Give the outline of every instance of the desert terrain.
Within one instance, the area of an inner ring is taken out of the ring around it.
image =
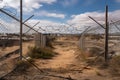
[[[119,80],[120,78],[119,76],[114,76],[109,73],[108,69],[104,68],[100,68],[100,66],[96,65],[88,65],[88,63],[85,63],[87,62],[81,59],[78,59],[77,55],[81,53],[80,52],[78,49],[78,40],[74,39],[66,39],[62,38],[64,39],[56,39],[53,43],[53,47],[54,47],[53,51],[59,54],[56,55],[56,56],[51,59],[34,59],[34,62],[35,66],[33,66],[33,65],[29,67],[24,71],[15,70],[11,71],[15,64],[16,60],[16,55],[18,58],[18,54],[15,54],[13,58],[13,56],[9,56],[8,58],[4,59],[2,59],[0,63],[1,69],[0,74],[3,75],[7,72],[10,72],[9,74],[5,75],[1,80]],[[34,42],[26,42],[28,43],[24,43],[23,46],[24,55],[26,55],[28,48],[28,46],[33,46]],[[11,51],[12,49],[16,49],[19,47],[17,46],[13,46],[15,47],[7,48],[6,47],[5,51]],[[101,64],[100,62],[97,64]],[[4,64],[4,65],[2,64],[3,62]],[[7,68],[6,66],[7,64]]]

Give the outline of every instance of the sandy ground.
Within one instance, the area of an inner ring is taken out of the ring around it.
[[[14,61],[14,60],[18,58],[19,56],[19,52],[17,53],[16,51],[16,54],[13,54],[9,56],[3,58],[4,55],[9,54],[9,53],[14,51],[20,48],[18,47],[20,46],[10,46],[12,47],[7,47],[3,49],[1,47],[0,50],[0,77],[9,72],[15,67],[14,64],[15,66]],[[28,46],[33,46],[33,42],[24,42],[23,45],[23,53],[24,51],[23,55],[27,55],[26,54],[28,50]],[[2,59],[1,60],[1,58],[2,58]]]
[[[4,55],[5,54],[13,51],[20,48],[18,47],[20,46],[10,46],[12,47],[7,47],[3,49],[4,48],[0,48],[0,56]],[[33,41],[31,42],[23,42],[23,47],[22,45],[23,49],[23,55],[25,55],[28,51],[28,47],[33,46],[34,46],[34,42]]]
[[[23,55],[26,55],[29,49],[27,48],[29,47],[33,47],[34,45],[34,41],[30,41],[32,42],[24,42],[23,45]]]
[[[29,68],[27,71],[28,72],[22,73],[17,73],[19,72],[11,74],[5,77],[8,80],[120,80],[120,77],[114,77],[110,75],[107,71],[108,70],[102,69],[102,70],[97,68],[93,66],[88,66],[87,68],[85,63],[81,61],[76,59],[76,53],[77,45],[77,41],[71,40],[67,41],[69,40],[59,40],[61,41],[56,41],[54,44],[55,49],[53,50],[59,54],[52,59],[45,60],[41,59],[37,59],[36,58],[35,63],[39,69],[43,71],[44,72],[41,72],[37,69],[34,67]]]
[[[66,68],[73,63],[74,60],[75,62],[75,53],[74,55],[76,46],[75,45],[71,46],[68,42],[68,44],[63,44],[63,43],[59,41],[58,43],[62,45],[56,45],[58,44],[54,45],[55,50],[54,48],[54,50],[57,54],[58,52],[58,55],[52,59],[50,60],[39,60],[38,59],[37,64],[41,63],[45,63],[41,65],[42,64],[38,65],[42,68],[50,68],[54,69],[59,68]]]

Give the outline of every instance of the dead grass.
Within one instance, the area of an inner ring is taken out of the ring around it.
[[[27,69],[31,67],[31,64],[24,60],[20,60],[22,61],[18,61],[16,64],[16,69],[14,70],[18,73],[19,71],[19,73],[23,73],[27,71]]]
[[[56,39],[52,37],[47,37],[46,42],[46,46],[50,48],[54,48],[53,45],[53,41]]]
[[[37,58],[46,59],[50,59],[56,55],[58,53],[53,52],[52,50],[48,48],[44,48],[34,47],[29,47],[28,56],[32,57],[30,58],[34,58],[39,59]]]
[[[99,54],[102,50],[102,49],[95,47],[92,47],[88,48],[85,52],[85,56],[88,57],[94,57],[98,55],[99,55]]]
[[[83,61],[87,61],[91,58],[93,58],[94,61],[95,57],[99,55],[102,50],[98,48],[94,47],[90,47],[92,48],[87,49],[84,51],[78,48],[76,51],[76,58],[82,60]],[[92,60],[93,59],[89,60],[92,61]],[[99,60],[101,60],[100,58]]]
[[[92,59],[85,60],[87,61],[87,65],[88,64],[91,66],[95,66],[101,70],[105,69],[105,70],[109,71],[107,72],[109,73],[113,76],[120,76],[120,56],[115,56],[110,60],[109,61],[106,65],[104,57],[100,56],[99,58],[95,60],[94,58]],[[98,74],[98,73],[97,72],[97,74]]]
[[[120,56],[116,56],[112,58],[109,65],[111,65],[109,67],[109,71],[112,75],[116,76],[120,76]]]

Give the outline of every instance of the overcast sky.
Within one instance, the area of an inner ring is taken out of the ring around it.
[[[104,24],[104,20],[105,12],[104,14],[105,8],[106,3],[109,7],[109,20],[111,20],[115,21],[120,20],[120,0],[23,0],[23,8],[24,12],[23,15],[24,20],[28,18],[29,17],[34,14],[35,15],[32,19],[28,21],[30,24],[31,25],[35,24],[36,22],[40,21],[40,24],[37,26],[42,26],[49,25],[47,26],[54,25],[60,25],[71,24],[75,26],[73,27],[81,27],[81,29],[85,27],[83,26],[91,26],[96,25],[96,23],[92,21],[92,20],[88,18],[88,16],[92,16],[94,18],[99,22],[102,24]],[[19,16],[19,8],[20,0],[4,0],[2,1],[0,0],[0,8],[3,8],[12,11],[13,13],[17,13],[16,17],[17,16]],[[3,13],[0,13],[2,17],[0,17],[1,18],[0,20],[5,23],[5,22],[9,23],[9,20],[6,20],[2,14]],[[12,26],[11,29],[13,26],[12,24]]]

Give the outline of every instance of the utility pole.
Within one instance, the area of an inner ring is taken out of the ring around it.
[[[105,55],[104,53],[105,59],[106,64],[108,61],[108,41],[109,31],[108,18],[108,5],[106,5],[106,9],[105,18],[105,28],[106,26],[105,31]]]
[[[20,0],[20,43],[19,41],[20,47],[20,60],[22,60],[22,30],[23,26],[21,25],[23,24],[22,21],[22,16],[23,16],[22,12],[23,14],[22,9],[22,0]]]

